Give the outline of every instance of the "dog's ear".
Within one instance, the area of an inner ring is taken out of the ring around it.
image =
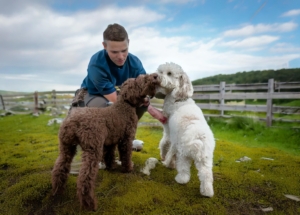
[[[172,94],[173,98],[180,99],[184,99],[191,98],[193,94],[193,87],[191,82],[188,77],[185,73],[182,73],[179,78],[179,82],[174,90],[173,90],[171,94]]]
[[[126,101],[135,106],[139,104],[140,102],[136,95],[137,91],[137,88],[136,83],[134,78],[131,78],[129,79],[123,83],[121,88],[120,95],[123,99],[125,101]]]

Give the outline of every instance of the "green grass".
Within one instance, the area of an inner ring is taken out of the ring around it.
[[[294,129],[290,127],[283,127],[283,125],[278,123],[279,127],[274,127],[268,128],[265,126],[265,122],[260,122],[250,118],[243,118],[235,117],[237,118],[226,119],[210,118],[209,124],[217,137],[224,140],[251,148],[252,147],[259,147],[275,148],[290,154],[296,155],[300,155],[300,129]],[[286,126],[288,125],[284,124]]]
[[[58,155],[58,146],[57,133],[60,125],[47,126],[47,122],[52,117],[45,115],[35,117],[28,115],[18,115],[0,118],[0,214],[33,214],[37,215],[48,214],[68,215],[75,214],[189,214],[264,214],[260,208],[271,207],[275,210],[269,214],[300,214],[300,203],[287,198],[283,194],[300,195],[300,156],[299,129],[289,129],[267,128],[262,124],[249,120],[238,119],[234,120],[210,119],[209,123],[217,140],[214,155],[214,182],[215,196],[211,198],[205,198],[200,195],[199,189],[200,183],[198,179],[196,170],[192,166],[192,176],[190,182],[185,185],[177,184],[174,179],[177,171],[163,167],[160,162],[148,177],[139,171],[149,157],[159,158],[158,144],[162,134],[162,127],[139,127],[136,137],[144,141],[144,149],[140,152],[133,152],[134,171],[128,175],[116,170],[111,172],[103,170],[99,170],[97,181],[96,192],[98,200],[98,212],[81,211],[76,196],[76,176],[70,175],[64,194],[58,198],[52,198],[51,193],[51,170]],[[235,161],[244,156],[251,157],[251,161],[238,163]],[[142,120],[151,122],[154,120],[146,113]],[[261,157],[273,158],[275,160],[262,160]]]

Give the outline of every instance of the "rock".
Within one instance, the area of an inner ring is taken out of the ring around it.
[[[1,117],[12,115],[15,114],[11,111],[9,110],[4,113],[0,114]]]
[[[135,151],[141,151],[143,147],[144,142],[140,140],[134,140],[132,144],[132,149]]]
[[[274,159],[273,158],[261,157],[261,159],[265,160],[269,160],[273,161]]]
[[[246,156],[244,156],[239,159],[235,161],[237,162],[244,162],[252,160],[252,159]]]
[[[39,113],[37,112],[35,113],[33,113],[32,116],[38,117],[39,115]]]
[[[288,194],[284,194],[284,196],[295,201],[299,202],[300,200],[300,198],[297,196]]]
[[[49,126],[53,124],[61,124],[64,119],[62,118],[54,118],[49,120],[47,125]]]
[[[264,212],[269,212],[273,211],[273,208],[271,207],[267,207],[269,208],[262,208],[260,209]]]

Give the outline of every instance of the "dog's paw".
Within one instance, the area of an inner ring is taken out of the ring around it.
[[[175,162],[174,161],[168,162],[164,160],[163,159],[162,163],[165,167],[173,169],[175,169]]]
[[[123,165],[123,162],[122,165],[122,172],[127,173],[134,171],[133,170],[134,164],[131,160],[131,163],[128,165]]]
[[[89,211],[96,211],[97,209],[97,199],[89,193],[88,189],[90,188],[84,188],[86,189],[85,191],[83,187],[83,190],[77,190],[77,195],[79,199],[81,207],[82,208]],[[88,193],[84,193],[87,191],[88,191]]]
[[[208,197],[213,197],[214,193],[213,187],[212,183],[206,183],[208,182],[204,183],[202,182],[201,181],[200,190],[201,195]]]
[[[106,167],[105,163],[101,162],[99,162],[99,169],[106,169]]]
[[[164,160],[162,160],[162,164],[166,167],[169,168],[171,167],[169,167],[170,163]]]
[[[188,174],[182,173],[178,173],[180,174],[177,174],[175,178],[176,182],[180,184],[184,184],[188,183],[190,179],[190,175]]]
[[[82,208],[88,211],[96,211],[97,209],[97,201],[96,203],[95,199],[89,199],[89,198],[83,202],[82,203]]]

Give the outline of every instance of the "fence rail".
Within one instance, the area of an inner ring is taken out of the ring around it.
[[[273,99],[300,100],[300,82],[276,82],[272,79],[269,79],[268,83],[242,84],[227,84],[221,81],[219,85],[199,85],[193,86],[194,92],[193,98],[201,109],[206,110],[215,110],[220,112],[220,114],[205,114],[206,116],[219,117],[235,117],[235,114],[225,115],[223,111],[245,111],[266,113],[266,117],[258,119],[266,121],[267,126],[271,126],[273,121],[277,121],[300,122],[300,120],[275,118],[273,117],[275,113],[281,113],[289,115],[300,114],[300,107],[295,107],[279,106],[273,105]],[[75,91],[53,91],[36,92],[32,93],[24,93],[5,95],[0,95],[0,107],[4,110],[8,110],[18,106],[26,107],[34,111],[38,111],[41,107],[50,106],[55,106],[69,105],[72,100]],[[226,101],[232,101],[251,100],[258,100],[256,99],[266,100],[266,105],[237,104],[231,104]],[[162,108],[162,104],[158,103],[152,103],[152,105],[158,108]]]

